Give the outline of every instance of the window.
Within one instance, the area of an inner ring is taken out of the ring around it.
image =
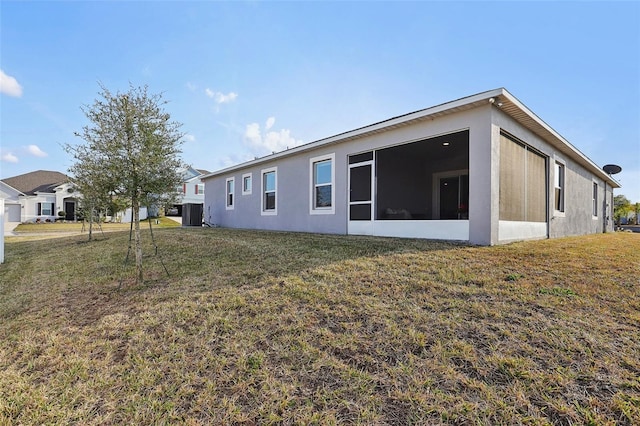
[[[184,190],[185,184],[182,185],[176,188],[177,193],[180,194],[184,194]]]
[[[262,215],[273,215],[277,214],[277,168],[271,168],[262,170]]]
[[[554,207],[556,211],[561,212],[565,212],[565,205],[564,201],[565,195],[565,167],[562,163],[556,162],[555,167],[554,179],[555,197]]]
[[[252,192],[252,174],[250,173],[248,174],[244,174],[242,177],[242,195],[250,195]]]
[[[227,178],[226,181],[226,210],[230,210],[234,208],[234,187],[235,179],[233,178]]]
[[[54,205],[53,203],[38,203],[38,215],[49,216],[53,215]]]
[[[195,187],[195,194],[197,195],[204,194],[204,184],[196,184]]]
[[[331,214],[335,213],[334,202],[335,195],[333,190],[334,174],[334,167],[333,167],[335,155],[333,154],[327,156],[311,158],[310,163],[311,187],[310,214]]]
[[[592,205],[592,214],[594,218],[597,218],[598,214],[598,186],[597,182],[593,182],[593,186]]]

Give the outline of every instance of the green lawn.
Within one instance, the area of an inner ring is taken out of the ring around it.
[[[75,222],[57,222],[45,223],[26,223],[18,225],[13,231],[20,236],[29,236],[29,234],[36,234],[49,233],[53,234],[82,233],[88,233],[89,223]],[[93,230],[98,234],[101,230],[105,232],[130,230],[131,223],[101,223],[99,227],[97,223],[93,223]],[[152,226],[161,228],[170,227],[180,227],[179,223],[165,217],[151,218]],[[141,221],[141,227],[148,229],[148,221]]]
[[[203,228],[154,229],[158,249],[157,256],[145,229],[145,286],[131,286],[131,265],[122,268],[128,245],[128,232],[111,232],[87,243],[86,235],[35,241],[8,240],[5,248],[7,262],[0,267],[0,424],[243,424],[510,424],[640,424],[640,235],[620,233],[520,243],[496,247],[476,247],[429,241],[262,232]]]

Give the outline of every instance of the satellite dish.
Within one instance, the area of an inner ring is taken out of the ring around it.
[[[610,164],[603,166],[603,170],[608,174],[611,175],[616,174],[622,171],[622,169],[620,166],[613,164]]]

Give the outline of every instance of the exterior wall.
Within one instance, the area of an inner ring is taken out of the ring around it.
[[[494,130],[491,125],[491,107],[488,103],[485,107],[481,107],[475,110],[470,128],[469,153],[469,219],[470,223],[469,236],[469,242],[482,245],[490,245],[493,241],[492,237],[495,231],[495,223],[493,215],[495,211],[495,197],[493,192],[498,176],[496,172],[494,151],[496,143],[499,149],[499,143],[494,140],[493,136]]]
[[[493,108],[492,118],[494,129],[494,141],[499,140],[500,129],[504,130],[547,156],[547,223],[543,224],[532,222],[509,222],[501,221],[495,226],[499,209],[499,178],[494,181],[494,188],[492,192],[494,204],[493,208],[496,218],[493,219],[494,229],[498,229],[498,235],[492,235],[492,244],[528,239],[551,238],[609,231],[614,230],[610,219],[605,225],[606,216],[611,217],[611,197],[612,189],[608,185],[607,208],[608,214],[604,215],[605,205],[605,182],[590,172],[541,138],[519,124],[509,116],[497,108]],[[554,212],[554,165],[557,160],[565,165],[565,213]],[[592,191],[594,182],[598,183],[598,201],[600,206],[597,217],[592,215]],[[499,149],[493,153],[496,165],[495,170],[499,170]]]
[[[340,141],[311,150],[245,166],[206,179],[204,218],[207,223],[225,227],[346,234],[350,231],[347,215],[348,205],[348,155],[414,142],[433,137],[465,130],[469,130],[469,221],[410,220],[394,221],[351,222],[356,232],[385,236],[435,238],[464,240],[475,244],[490,245],[520,240],[577,235],[614,230],[611,218],[612,189],[601,179],[576,162],[572,158],[520,124],[498,107],[488,103],[474,108],[390,129],[349,141]],[[500,134],[503,130],[546,156],[547,222],[500,221]],[[334,174],[333,190],[335,194],[334,214],[310,215],[311,178],[310,158],[334,154]],[[261,184],[262,170],[277,167],[277,214],[262,215],[261,199],[263,195]],[[565,164],[565,213],[554,212],[554,164],[557,159]],[[233,209],[226,207],[226,181],[232,177],[235,183]],[[252,193],[245,196],[242,191],[242,177],[248,173],[252,175]],[[598,213],[593,215],[593,183],[598,185]]]
[[[9,222],[17,222],[22,221],[22,209],[19,197],[20,193],[11,187],[4,184],[5,183],[0,182],[0,198],[4,203],[4,207],[1,211],[4,215],[4,221]]]
[[[196,185],[204,183],[200,177],[196,177],[184,182],[184,185],[186,189],[186,192],[182,194],[180,204],[204,204],[204,192],[200,192],[196,195]]]
[[[560,160],[565,166],[565,209],[563,213],[555,211],[552,203],[549,227],[549,237],[553,238],[565,236],[581,235],[593,233],[610,232],[614,230],[611,218],[611,190],[608,201],[604,198],[605,193],[604,182],[594,176],[572,160],[561,154],[556,153],[554,158]],[[598,184],[598,216],[593,216],[592,194],[594,182]],[[554,168],[551,168],[550,190],[553,195],[553,178]],[[610,204],[607,207],[603,202]],[[605,214],[605,207],[608,212]]]
[[[276,162],[265,163],[251,168],[240,169],[230,173],[206,180],[205,189],[205,205],[204,214],[205,222],[225,227],[329,233],[346,233],[346,155],[336,155],[334,166],[335,170],[335,181],[332,189],[335,193],[335,214],[311,215],[309,211],[310,182],[309,177],[309,159],[315,156],[335,152],[327,149],[293,157],[280,159]],[[277,165],[276,201],[277,215],[262,215],[262,202],[261,171]],[[234,205],[232,210],[226,209],[226,178],[235,177]],[[252,173],[252,192],[247,195],[242,195],[242,174]]]
[[[177,188],[180,194],[175,204],[204,204],[204,192],[200,192],[196,195],[196,185],[204,183],[201,178],[203,175],[197,170],[191,167],[188,167],[182,171],[182,175],[183,183]]]
[[[21,197],[23,206],[23,213],[22,222],[33,222],[39,219],[43,221],[49,220],[54,222],[56,218],[55,214],[59,208],[55,194],[36,194],[38,195]],[[37,209],[38,203],[54,203],[53,215],[38,215],[38,211]]]
[[[433,228],[435,221],[412,221],[413,235],[428,238],[463,239],[479,244],[491,244],[491,196],[493,173],[491,165],[492,158],[491,149],[492,145],[491,108],[488,102],[486,107],[481,107],[401,127],[354,140],[321,147],[317,149],[247,167],[235,169],[227,174],[220,174],[206,179],[204,219],[207,223],[227,227],[343,234],[347,234],[348,186],[348,155],[415,141],[468,129],[470,154],[469,173],[469,220],[461,230],[459,224],[451,235],[443,234],[441,222],[436,233],[430,234],[428,230]],[[334,168],[335,214],[310,215],[311,176],[309,160],[314,157],[335,154]],[[261,215],[261,170],[277,166],[277,215]],[[407,230],[408,224],[401,221],[376,221],[379,231],[376,235],[410,236],[411,232]],[[226,209],[226,180],[230,178],[235,178],[234,209]],[[252,194],[242,196],[242,175],[252,173]]]
[[[55,204],[55,211],[54,213],[56,218],[59,218],[58,212],[65,211],[65,203],[70,202],[74,204],[74,212],[78,213],[77,212],[78,206],[77,200],[78,194],[72,184],[68,183],[56,187],[55,191],[55,195],[56,199]]]

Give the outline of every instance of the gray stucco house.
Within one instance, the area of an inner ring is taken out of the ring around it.
[[[222,227],[457,240],[482,245],[491,245],[520,240],[547,238],[612,231],[613,191],[619,184],[506,90],[502,88],[481,93],[397,117],[211,173],[202,178],[205,183],[204,220],[208,223]]]

